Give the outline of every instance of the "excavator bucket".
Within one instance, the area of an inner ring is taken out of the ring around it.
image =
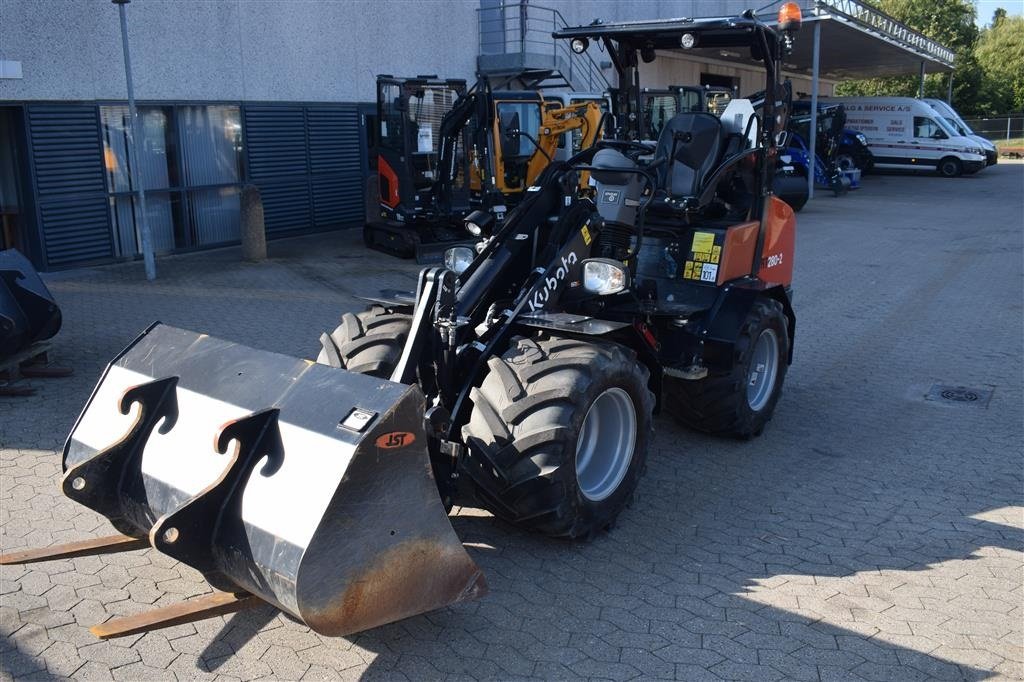
[[[67,496],[107,517],[123,535],[147,539],[154,548],[203,572],[214,587],[234,594],[250,592],[326,635],[349,634],[485,594],[487,583],[453,531],[434,482],[423,423],[424,399],[421,389],[251,348],[158,323],[142,334],[108,366],[69,436],[64,452],[62,488]]]
[[[0,360],[11,356],[37,342],[49,339],[56,335],[61,325],[61,312],[53,297],[28,259],[16,249],[0,250]]]

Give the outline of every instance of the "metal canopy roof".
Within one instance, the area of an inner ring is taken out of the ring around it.
[[[841,17],[826,15],[806,17],[802,30],[797,37],[792,54],[783,60],[786,71],[811,74],[813,58],[813,39],[812,34],[815,23],[820,23],[821,39],[820,77],[832,80],[873,77],[917,73],[923,61],[927,73],[953,71],[953,56],[951,50],[947,59],[900,43],[885,35],[871,31],[858,22],[853,22]]]
[[[954,53],[943,45],[932,41],[883,15],[875,19],[887,29],[829,8],[823,3],[818,3],[818,14],[806,13],[800,30],[796,33],[793,52],[783,59],[785,72],[812,75],[813,55],[813,35],[815,24],[820,24],[821,44],[819,78],[835,80],[909,74],[917,74],[923,61],[927,73],[948,72],[953,70]],[[672,51],[678,55],[691,53],[695,56],[708,57],[749,67],[760,64],[750,59],[747,51],[731,50],[695,50],[689,51],[678,49]]]
[[[811,74],[813,55],[813,30],[816,23],[820,24],[821,50],[820,76],[829,79],[859,78],[918,73],[923,62],[928,73],[953,71],[955,54],[952,50],[926,37],[872,6],[858,0],[817,0],[803,3],[804,25],[797,38],[792,55],[784,61],[788,71]]]
[[[923,62],[928,73],[953,71],[954,51],[924,36],[873,7],[858,0],[803,0],[803,26],[797,34],[793,52],[783,60],[786,72],[812,75],[814,30],[816,24],[820,26],[821,47],[819,77],[834,80],[918,73]],[[753,22],[739,17],[723,18],[654,20],[566,28],[554,33],[557,38],[584,37],[603,37],[630,42],[655,34],[654,47],[661,49],[674,47],[680,33],[688,30],[707,35],[708,40],[698,40],[698,47],[690,51],[674,48],[673,53],[713,58],[746,66],[757,64],[745,49],[716,49],[742,44],[743,40],[736,31],[736,27],[751,26]],[[760,19],[772,25],[771,17],[781,0],[760,11]]]

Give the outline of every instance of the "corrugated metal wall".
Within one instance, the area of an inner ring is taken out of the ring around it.
[[[31,155],[36,188],[36,199],[43,250],[47,266],[60,266],[68,263],[107,259],[113,256],[113,249],[104,176],[103,157],[96,106],[52,105],[30,105],[28,109]]]
[[[243,105],[247,178],[261,189],[268,238],[306,230],[326,230],[360,225],[364,220],[363,189],[366,166],[366,149],[357,103],[322,105]],[[101,127],[96,104],[31,104],[27,106],[30,155],[44,268],[115,259],[108,190],[106,186]]]
[[[364,218],[362,189],[366,155],[357,105],[244,105],[248,178],[261,189],[267,235],[295,230],[310,229],[323,230],[360,224]]]

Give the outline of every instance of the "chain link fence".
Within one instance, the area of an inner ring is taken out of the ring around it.
[[[966,118],[965,121],[975,133],[994,141],[1024,138],[1024,114],[1013,114],[1005,116],[982,118]]]

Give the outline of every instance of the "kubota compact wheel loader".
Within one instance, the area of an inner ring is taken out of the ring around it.
[[[733,99],[722,116],[684,112],[667,121],[655,146],[640,141],[638,129],[549,166],[498,228],[486,215],[468,216],[466,227],[480,243],[448,251],[445,266],[422,271],[414,300],[379,301],[365,312],[345,315],[339,328],[322,336],[319,362],[293,359],[157,323],[110,363],[68,439],[64,452],[64,494],[108,517],[123,536],[4,557],[7,563],[148,544],[203,572],[220,592],[197,602],[107,623],[93,630],[108,637],[237,607],[248,598],[272,603],[322,634],[343,635],[484,594],[485,581],[449,526],[445,509],[466,492],[500,518],[551,536],[586,539],[607,528],[630,500],[644,469],[656,408],[704,431],[746,438],[759,434],[773,414],[791,357],[796,322],[790,303],[795,223],[792,211],[771,193],[778,144],[784,143],[789,90],[780,84],[779,66],[799,22],[799,10],[788,2],[775,29],[749,13],[729,19],[599,24],[558,31],[580,53],[591,40],[602,41],[623,82],[636,84],[625,113],[640,111],[636,55],[642,50],[747,48],[765,66],[768,96],[758,114],[747,100]],[[594,188],[581,191],[579,175],[591,173]]]

